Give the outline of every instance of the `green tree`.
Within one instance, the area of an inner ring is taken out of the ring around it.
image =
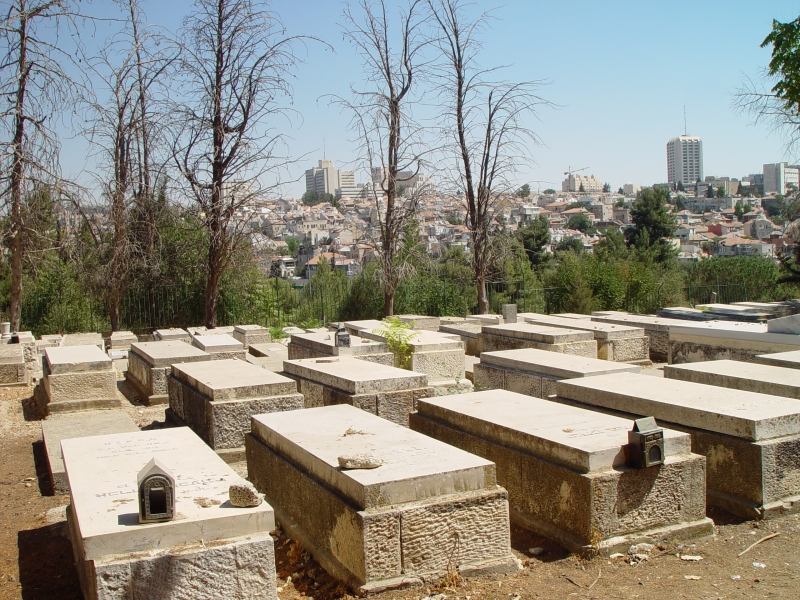
[[[543,194],[548,195],[555,195],[557,190],[550,188],[543,190]]]
[[[717,187],[716,192],[716,197],[719,198],[724,198],[726,195],[725,186],[721,185]]]
[[[536,219],[524,227],[518,230],[518,235],[523,245],[526,254],[532,266],[536,267],[545,263],[550,259],[550,253],[546,252],[546,248],[550,243],[551,237],[549,231],[549,225],[547,219],[543,215],[539,215]]]
[[[584,185],[585,184],[581,183],[579,188],[579,192],[584,193],[585,191]]]
[[[738,221],[742,221],[743,219],[744,212],[741,201],[737,201],[734,208],[734,214],[736,218]]]
[[[289,236],[291,237],[284,238],[287,245],[289,253],[294,257],[297,257],[299,250],[300,245],[300,241],[298,238]]]
[[[579,239],[571,237],[566,237],[559,242],[555,247],[555,251],[560,253],[565,252],[571,252],[579,254],[583,252],[584,248],[583,243]]]
[[[625,205],[625,199],[623,198],[619,198],[615,204],[616,207],[619,208],[623,208]]]
[[[579,213],[571,216],[566,224],[566,229],[574,229],[582,232],[588,235],[593,235],[596,231],[591,218],[586,213]]]
[[[620,260],[625,260],[628,255],[628,251],[623,233],[616,227],[608,227],[603,236],[594,247],[594,253],[601,261]]]
[[[524,199],[529,197],[531,192],[530,189],[530,185],[526,183],[519,188],[516,193],[516,196],[520,198]]]
[[[682,182],[683,181],[679,181],[677,185],[677,191],[685,191],[685,188]]]
[[[621,187],[618,189],[618,193],[620,194],[624,194],[624,190],[623,187]]]
[[[336,199],[332,194],[322,192],[308,191],[302,195],[301,200],[305,206],[313,206],[325,202],[334,203]]]
[[[668,189],[661,187],[644,188],[638,193],[631,210],[631,219],[634,226],[626,230],[625,236],[629,246],[645,252],[658,262],[666,262],[675,257],[676,253],[674,247],[668,239],[673,237],[677,226],[676,220],[669,204],[670,194]]]
[[[788,23],[782,23],[773,19],[773,29],[761,44],[762,48],[772,45],[772,57],[768,67],[769,75],[778,79],[771,90],[782,103],[785,110],[792,115],[797,115],[800,111],[800,42],[800,16],[796,19]]]
[[[611,192],[611,187],[609,183],[605,183],[602,190],[604,193],[608,193]]]

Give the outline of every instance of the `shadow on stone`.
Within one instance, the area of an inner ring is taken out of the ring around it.
[[[570,552],[562,546],[555,542],[535,533],[518,526],[512,522],[511,529],[511,547],[517,552],[525,556],[527,560],[548,563],[557,561],[565,558],[570,555]],[[535,555],[530,551],[535,548],[541,548],[541,554]]]
[[[53,496],[54,492],[49,472],[49,466],[47,454],[43,440],[38,440],[32,443],[32,452],[34,460],[36,475],[40,492],[42,496]]]
[[[32,396],[21,400],[21,402],[23,413],[23,417],[25,421],[40,421],[44,418]]]
[[[62,522],[35,529],[18,532],[19,564],[19,573],[21,589],[21,599],[26,600],[42,600],[52,598],[63,600],[80,600],[82,596],[73,557],[71,544],[68,537],[66,522]]]

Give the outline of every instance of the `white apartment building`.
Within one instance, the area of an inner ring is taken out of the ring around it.
[[[702,140],[696,136],[683,136],[670,139],[667,145],[667,160],[668,182],[673,185],[682,184],[692,184],[703,180],[703,163]]]
[[[790,183],[796,188],[800,187],[800,166],[790,166],[785,162],[780,163],[766,164],[763,165],[763,178],[764,194],[779,194],[786,195]]]
[[[570,174],[562,183],[562,192],[584,192],[588,193],[603,192],[604,182],[594,177],[594,175],[586,176]]]
[[[354,175],[352,171],[341,171],[335,168],[333,161],[325,160],[319,160],[318,166],[306,171],[306,192],[326,193],[340,197],[357,197],[361,190],[356,187]]]

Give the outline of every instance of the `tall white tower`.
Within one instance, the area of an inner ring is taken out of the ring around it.
[[[692,184],[699,180],[703,181],[703,163],[702,142],[699,137],[683,135],[672,139],[667,144],[667,160],[668,182],[672,184],[682,183],[683,185]]]

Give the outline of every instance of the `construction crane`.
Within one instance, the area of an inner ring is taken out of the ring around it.
[[[587,167],[574,170],[571,169],[570,165],[567,172],[563,172],[565,173],[563,174],[568,176],[567,185],[568,188],[571,187],[571,179],[573,174],[582,171],[587,170],[591,167]],[[567,191],[571,192],[574,191],[578,191],[576,190],[568,189]]]

